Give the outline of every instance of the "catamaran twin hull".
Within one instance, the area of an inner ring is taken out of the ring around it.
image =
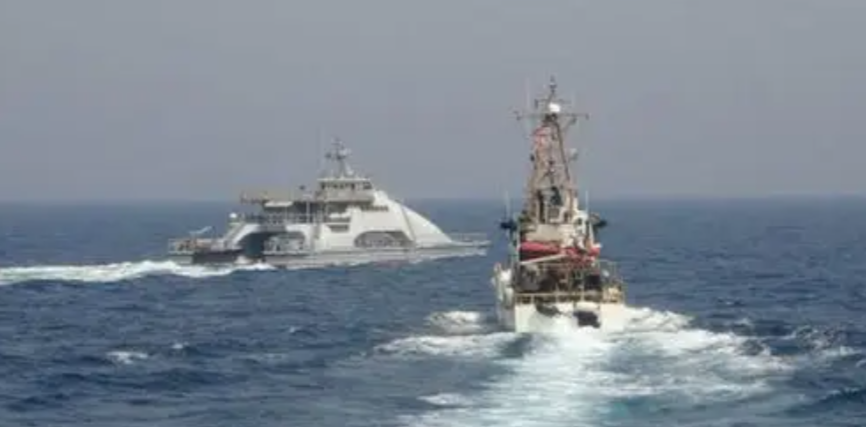
[[[483,256],[486,252],[489,245],[486,241],[476,243],[460,243],[449,245],[414,248],[406,248],[350,249],[310,252],[311,251],[290,253],[268,254],[257,260],[252,260],[244,256],[240,250],[220,252],[204,252],[188,254],[172,254],[170,260],[182,265],[241,265],[258,263],[275,267],[321,267],[333,265],[347,265],[369,263],[419,261],[446,258],[470,256]]]

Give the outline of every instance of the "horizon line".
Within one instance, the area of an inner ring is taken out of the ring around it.
[[[683,193],[679,194],[628,194],[592,196],[591,201],[617,202],[643,201],[650,202],[703,201],[744,201],[767,200],[810,200],[833,199],[866,199],[866,193],[841,192],[837,193],[778,193],[756,194],[729,194],[715,195]],[[65,198],[19,199],[14,198],[4,199],[0,198],[0,205],[65,205],[108,204],[135,205],[158,204],[241,204],[237,198],[226,199],[207,198],[205,199],[187,198],[88,198],[71,199]],[[403,197],[397,199],[406,203],[427,202],[490,202],[503,203],[503,197],[453,196],[422,196],[409,198]],[[512,197],[512,202],[522,201],[523,197]]]

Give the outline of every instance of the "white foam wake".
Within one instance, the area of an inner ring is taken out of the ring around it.
[[[492,334],[443,336],[432,335],[414,336],[398,339],[376,347],[376,352],[406,357],[427,357],[431,356],[444,357],[464,357],[477,359],[482,358],[492,358],[497,356],[502,347],[514,338],[513,334],[501,332]]]
[[[147,360],[150,356],[146,353],[136,351],[118,350],[107,352],[106,357],[115,363],[120,364],[128,365],[133,363],[138,360]]]
[[[505,368],[505,373],[492,379],[481,392],[467,395],[458,390],[442,390],[435,396],[418,396],[422,400],[435,402],[440,407],[405,421],[414,426],[569,426],[596,425],[608,418],[618,405],[633,399],[647,399],[655,405],[671,407],[686,407],[734,400],[770,391],[773,376],[788,371],[789,366],[770,354],[750,355],[746,353],[746,339],[732,334],[710,332],[688,327],[689,319],[676,314],[645,309],[629,309],[627,318],[622,327],[611,330],[574,327],[572,322],[554,322],[548,331],[533,338],[528,352],[517,358],[503,358],[490,355],[503,345],[501,334],[441,337],[411,337],[389,343],[406,354],[423,352],[431,356],[489,357],[490,362]]]
[[[457,334],[478,333],[489,329],[488,319],[481,313],[469,311],[450,311],[446,312],[440,312],[434,313],[427,317],[427,323],[449,334]]]
[[[183,266],[171,261],[148,261],[126,262],[97,265],[58,265],[15,267],[0,268],[0,285],[7,285],[30,281],[47,280],[82,282],[111,282],[127,280],[153,275],[175,275],[196,278],[201,278],[227,275],[240,270],[250,270],[269,269],[270,267],[258,265],[213,267],[201,266]]]
[[[124,262],[95,265],[48,265],[0,267],[0,285],[10,285],[24,282],[49,280],[73,282],[103,283],[130,280],[153,275],[173,275],[194,278],[204,278],[230,275],[236,271],[271,270],[276,268],[263,264],[213,266],[197,265],[181,265],[172,261],[160,261],[147,260],[135,262]],[[280,268],[288,270],[297,270],[323,268],[339,266],[349,267],[383,262],[373,259],[344,260],[328,262],[312,259],[307,262],[300,262],[296,265]],[[426,255],[422,254],[408,261],[414,263],[437,260],[437,259],[470,256],[465,254],[449,255]],[[407,262],[404,260],[396,262]]]
[[[493,331],[488,318],[482,313],[467,311],[436,312],[427,317],[426,323],[434,329],[434,334],[424,335],[415,335],[402,338],[377,346],[375,350],[380,353],[409,357],[424,357],[435,356],[452,357],[491,358],[497,356],[502,346],[514,339],[514,334]]]

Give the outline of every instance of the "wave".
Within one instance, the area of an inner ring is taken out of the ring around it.
[[[136,351],[118,350],[107,352],[106,357],[114,363],[127,365],[132,364],[138,360],[146,360],[151,356],[146,353]]]
[[[276,267],[263,264],[214,266],[196,265],[182,265],[172,261],[163,261],[145,260],[133,262],[123,262],[93,265],[45,265],[4,267],[0,268],[0,285],[8,285],[36,281],[54,281],[98,283],[104,283],[122,281],[157,275],[172,275],[193,278],[204,278],[224,276],[240,271],[275,270]],[[323,264],[315,262],[280,268],[286,270],[298,270],[324,268],[337,266],[348,267],[379,263],[384,261],[368,260],[355,260]],[[423,254],[410,259],[408,263],[413,264],[447,258],[461,258],[475,255],[469,254],[446,255]],[[394,261],[399,264],[407,261]]]
[[[410,425],[420,426],[551,425],[595,425],[616,416],[615,412],[640,401],[658,411],[673,408],[705,407],[715,403],[734,402],[770,392],[775,380],[791,372],[792,367],[788,362],[765,351],[754,353],[746,338],[730,333],[717,333],[690,327],[691,319],[674,313],[629,307],[626,321],[620,326],[609,329],[577,328],[567,320],[552,322],[548,330],[530,337],[530,343],[519,357],[506,357],[505,350],[520,336],[504,332],[490,332],[465,335],[466,323],[482,329],[486,318],[479,313],[449,312],[431,315],[427,321],[437,326],[446,325],[447,335],[425,335],[402,338],[377,347],[379,351],[393,357],[412,358],[471,358],[477,361],[486,360],[502,369],[502,373],[488,380],[480,392],[466,395],[465,390],[440,390],[438,394],[417,396],[420,400],[434,405],[433,409],[405,420]]]
[[[431,314],[426,320],[428,324],[446,333],[453,334],[462,334],[483,332],[491,328],[491,320],[483,313],[468,311],[449,311],[447,312],[439,312]]]
[[[98,282],[114,282],[135,279],[147,276],[158,275],[172,275],[196,278],[203,278],[228,275],[236,271],[272,269],[271,267],[261,265],[212,267],[206,266],[187,266],[178,264],[172,261],[158,261],[147,260],[136,262],[125,262],[95,265],[53,265],[0,268],[0,285],[8,285],[33,281],[50,281],[85,282],[89,283]]]

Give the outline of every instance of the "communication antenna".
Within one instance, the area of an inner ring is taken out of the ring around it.
[[[506,189],[504,193],[505,214],[506,218],[510,219],[512,218],[511,211],[511,206],[509,193]]]

